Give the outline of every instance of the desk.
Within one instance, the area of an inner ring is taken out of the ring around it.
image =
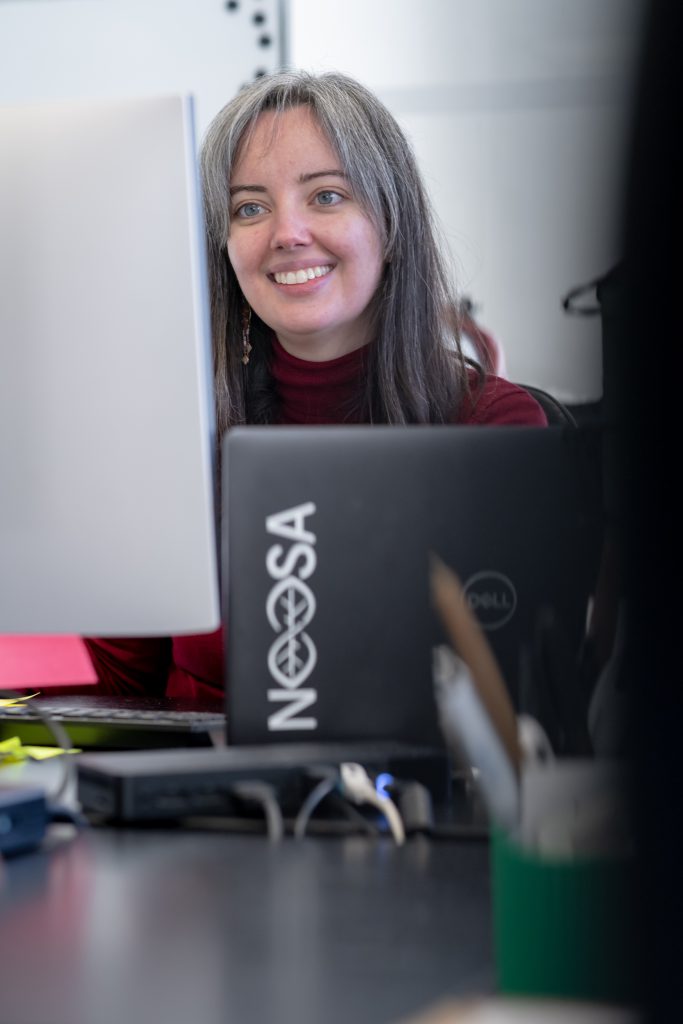
[[[0,895],[0,1024],[289,1024],[392,1024],[447,995],[493,992],[494,980],[487,845],[481,841],[429,841],[417,837],[399,849],[388,840],[361,837],[288,839],[276,846],[259,836],[204,832],[91,828],[71,840],[55,835],[44,850],[7,860]]]

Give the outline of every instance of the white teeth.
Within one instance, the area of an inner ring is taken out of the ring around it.
[[[333,268],[328,265],[317,265],[308,268],[295,271],[275,273],[274,278],[277,283],[287,285],[300,284],[318,277],[326,276]]]

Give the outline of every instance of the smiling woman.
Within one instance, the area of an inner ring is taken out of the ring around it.
[[[474,373],[460,350],[459,325],[451,312],[458,307],[446,259],[442,256],[425,190],[409,143],[392,115],[369,90],[344,74],[289,71],[262,78],[241,91],[215,118],[206,134],[201,155],[208,239],[218,431],[238,423],[421,423],[490,422],[543,423],[543,413],[528,395],[507,382]]]
[[[264,77],[242,90],[214,119],[204,139],[201,158],[208,253],[217,426],[219,438],[234,424],[546,424],[544,413],[532,397],[519,387],[469,366],[460,348],[457,301],[437,242],[425,191],[409,143],[392,116],[373,94],[351,78],[333,72],[318,76],[292,71]],[[111,691],[154,691],[176,696],[215,696],[223,687],[223,648],[220,634],[197,637],[88,641],[102,686]]]

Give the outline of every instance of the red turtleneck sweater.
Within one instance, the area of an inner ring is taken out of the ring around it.
[[[85,640],[98,675],[100,692],[127,694],[163,694],[209,700],[221,699],[223,687],[223,630],[214,633],[184,637]],[[288,354],[275,338],[271,368],[281,403],[278,423],[285,425],[335,424],[358,421],[358,416],[350,411],[363,372],[364,352],[360,349],[328,362],[305,361]],[[488,377],[482,390],[472,399],[467,399],[453,420],[457,424],[545,426],[545,413],[527,392],[502,378]]]
[[[336,424],[347,422],[358,422],[358,416],[352,412],[354,398],[364,371],[364,349],[359,349],[328,362],[313,362],[300,359],[290,354],[274,338],[271,370],[281,402],[279,423],[287,425]],[[542,426],[547,424],[544,412],[535,400],[521,388],[499,377],[488,376],[483,388],[474,398],[465,400],[462,407],[454,418],[454,423],[474,425],[527,425]],[[476,375],[472,372],[472,387],[476,387]]]

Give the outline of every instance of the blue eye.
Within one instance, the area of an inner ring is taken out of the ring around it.
[[[258,216],[264,210],[263,206],[255,202],[251,202],[241,205],[235,212],[236,216],[247,219]]]
[[[316,194],[316,199],[319,204],[325,206],[332,206],[342,201],[342,196],[337,192],[330,190],[324,190]]]

